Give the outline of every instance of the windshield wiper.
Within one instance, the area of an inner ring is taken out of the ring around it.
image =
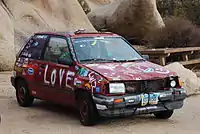
[[[140,61],[144,61],[144,59],[135,59],[131,60],[114,60],[112,61],[119,62],[131,62]]]
[[[128,60],[126,61],[144,61],[146,60],[142,58],[140,59]]]
[[[144,59],[140,59],[128,60],[119,60],[111,59],[97,58],[90,58],[92,59],[79,60],[82,62],[86,62],[99,61],[103,61],[116,62],[131,62],[140,61],[144,61]]]
[[[111,59],[97,58],[92,58],[90,59],[81,60],[79,61],[84,62],[97,61],[116,61]]]

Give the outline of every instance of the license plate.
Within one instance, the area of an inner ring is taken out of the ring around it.
[[[159,98],[158,100],[159,94],[157,93],[152,93],[154,94],[149,94],[149,104],[154,105],[158,104]]]

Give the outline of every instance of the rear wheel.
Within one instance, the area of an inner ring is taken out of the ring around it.
[[[79,108],[80,120],[81,124],[85,126],[90,126],[95,125],[97,120],[98,114],[98,113],[94,104],[91,98],[91,96],[86,93],[82,92],[80,92],[78,96],[78,102]]]
[[[167,111],[162,111],[154,113],[154,116],[159,119],[168,119],[172,116],[174,111],[172,110],[165,110]]]
[[[25,81],[21,79],[19,79],[18,81],[17,79],[16,88],[16,97],[19,105],[23,107],[27,107],[32,105],[34,100],[34,97],[31,96],[27,85]]]

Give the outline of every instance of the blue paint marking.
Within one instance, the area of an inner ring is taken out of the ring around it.
[[[79,74],[80,76],[85,77],[87,76],[89,72],[85,69],[84,68],[80,68],[82,69],[79,69]]]
[[[29,68],[28,70],[28,74],[31,75],[35,74],[34,73],[34,69],[33,68]]]
[[[39,44],[40,43],[36,42],[35,41],[34,46],[38,46]]]
[[[77,66],[75,66],[75,70],[79,70],[79,67]]]
[[[154,69],[152,68],[148,68],[142,72],[147,73],[154,72]]]
[[[101,90],[100,89],[100,87],[96,87],[96,91],[98,94]]]

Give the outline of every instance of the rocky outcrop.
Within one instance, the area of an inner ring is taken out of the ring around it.
[[[23,42],[26,37],[35,32],[42,31],[72,31],[81,28],[85,28],[89,31],[96,31],[88,19],[80,5],[77,0],[22,0],[0,0],[0,16],[1,14],[0,21],[1,26],[0,35],[0,70],[10,70],[13,66],[14,61],[15,57],[15,53],[14,48],[18,51],[20,46]]]
[[[122,35],[126,37],[132,37],[142,39],[151,28],[159,28],[164,26],[163,20],[162,19],[158,11],[157,10],[156,4],[156,0],[116,0],[114,1],[113,1],[109,4],[102,6],[97,7],[99,8],[92,9],[92,12],[88,14],[90,20],[97,30],[98,29],[107,29],[111,31]]]
[[[14,41],[14,30],[12,22],[10,18],[10,16],[9,12],[6,7],[1,1],[0,4],[0,23],[1,27],[0,32],[0,71],[7,70],[8,70],[12,69],[15,55]]]
[[[186,89],[187,93],[187,95],[193,95],[199,93],[200,93],[200,78],[198,78],[196,74],[190,70],[185,68],[179,63],[175,62],[177,63],[173,63],[166,66],[166,68],[177,73],[180,78],[180,79],[183,83],[183,87]]]
[[[91,10],[91,9],[88,4],[86,0],[78,0],[78,1],[82,7],[86,14],[90,12]]]

